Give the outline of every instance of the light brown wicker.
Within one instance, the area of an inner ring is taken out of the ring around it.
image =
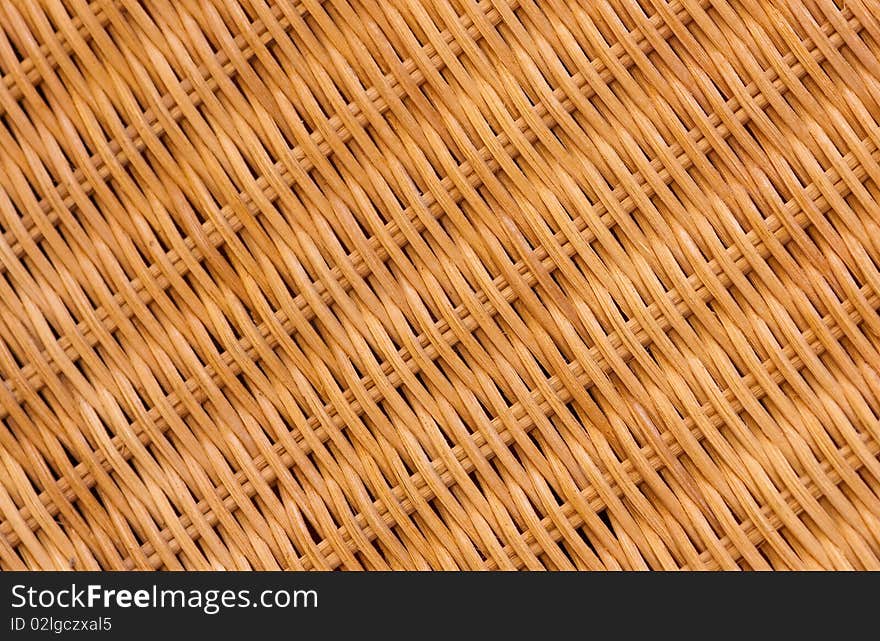
[[[865,0],[0,0],[0,567],[7,569],[591,569],[880,568],[880,1]]]

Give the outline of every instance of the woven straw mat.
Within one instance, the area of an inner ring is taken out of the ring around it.
[[[879,569],[880,554],[880,0],[0,0],[0,569]]]

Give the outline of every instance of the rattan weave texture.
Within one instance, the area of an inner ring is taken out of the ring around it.
[[[880,569],[880,1],[862,0],[0,0],[0,569],[658,569]]]

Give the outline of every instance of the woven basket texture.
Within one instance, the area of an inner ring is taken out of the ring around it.
[[[0,0],[0,569],[879,569],[880,558],[880,1],[867,0]]]

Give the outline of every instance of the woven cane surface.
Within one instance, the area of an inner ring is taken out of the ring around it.
[[[0,0],[0,569],[879,569],[880,555],[880,1],[863,0]]]

